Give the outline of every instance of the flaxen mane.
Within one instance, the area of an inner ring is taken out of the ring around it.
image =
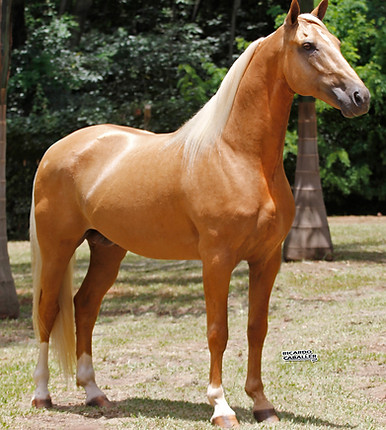
[[[217,139],[221,134],[229,116],[239,84],[250,61],[257,47],[264,38],[260,38],[251,44],[235,62],[230,69],[223,80],[220,87],[216,93],[203,107],[198,113],[187,122],[177,131],[170,144],[180,144],[183,148],[183,156],[186,164],[191,167],[198,156],[206,150],[214,146]]]

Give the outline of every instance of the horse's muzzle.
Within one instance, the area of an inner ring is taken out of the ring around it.
[[[352,103],[355,105],[354,115],[356,116],[364,114],[368,112],[369,111],[370,103],[370,98],[371,98],[369,90],[364,86],[361,88],[355,89],[351,96]]]
[[[363,85],[349,88],[343,89],[339,87],[333,89],[333,92],[337,100],[342,113],[344,116],[350,118],[362,115],[367,113],[369,109],[370,105],[370,93],[368,89]]]

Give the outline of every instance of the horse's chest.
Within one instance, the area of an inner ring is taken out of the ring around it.
[[[244,230],[245,238],[240,250],[243,260],[254,257],[259,259],[268,255],[279,246],[285,238],[292,225],[295,210],[292,193],[286,193],[281,191],[276,196],[268,195],[264,200],[259,203],[254,214],[249,219],[245,221],[249,228]]]
[[[203,187],[202,182],[195,188],[200,190],[191,201],[190,213],[200,237],[209,235],[209,242],[214,244],[218,249],[228,248],[234,250],[239,260],[259,259],[268,254],[279,246],[290,229],[294,214],[294,206],[292,193],[284,174],[280,170],[270,182],[261,174],[245,169],[244,174],[232,175],[238,179],[233,181],[227,178],[222,180],[212,181],[211,186]]]

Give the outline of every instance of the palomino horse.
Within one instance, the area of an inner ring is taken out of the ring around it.
[[[36,388],[33,403],[36,407],[48,407],[52,405],[48,387],[48,347],[50,335],[55,340],[64,369],[70,373],[76,359],[77,384],[85,388],[87,404],[103,407],[111,404],[96,384],[92,361],[92,333],[102,299],[115,280],[122,260],[127,250],[148,257],[160,259],[202,259],[207,318],[207,331],[210,354],[209,403],[215,407],[211,422],[227,429],[238,424],[235,413],[227,404],[222,386],[222,359],[228,337],[227,314],[228,289],[232,271],[242,259],[249,263],[248,370],[245,389],[253,401],[253,412],[257,421],[279,420],[272,405],[265,397],[261,377],[261,353],[266,332],[269,296],[281,261],[281,244],[291,226],[295,210],[292,194],[283,169],[283,147],[286,128],[294,93],[316,97],[341,110],[344,116],[351,117],[366,113],[369,107],[369,92],[341,54],[338,40],[330,34],[322,21],[328,2],[323,0],[311,14],[300,15],[298,0],[293,0],[284,25],[272,34],[251,44],[230,69],[216,95],[189,121],[174,133],[157,135],[149,132],[113,125],[99,125],[77,131],[54,144],[42,158],[34,183],[34,199],[31,214],[31,241],[33,250],[34,298],[34,324],[40,340],[40,353],[34,377]],[[71,262],[75,250],[84,239],[88,240],[91,251],[89,270],[80,288],[72,301]],[[75,302],[76,348],[73,308]]]

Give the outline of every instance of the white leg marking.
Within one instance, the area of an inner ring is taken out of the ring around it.
[[[48,365],[48,348],[49,344],[46,342],[40,342],[40,348],[38,362],[33,376],[36,386],[33,399],[41,400],[45,400],[50,398],[50,394],[48,390],[49,372]]]
[[[105,397],[105,394],[100,390],[96,384],[95,379],[95,374],[92,363],[92,357],[84,352],[77,362],[77,384],[85,389],[86,393],[86,403],[100,396]]]
[[[227,416],[236,415],[234,411],[230,408],[226,400],[224,395],[224,391],[222,386],[216,388],[209,385],[207,392],[208,399],[211,405],[214,406],[214,412],[211,418],[211,422],[215,418],[219,416],[223,416],[223,417]]]

